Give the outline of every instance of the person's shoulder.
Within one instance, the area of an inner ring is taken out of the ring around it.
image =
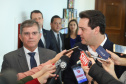
[[[43,31],[48,31],[46,32],[50,31],[43,28]]]
[[[19,48],[19,49],[9,52],[4,55],[6,57],[11,57],[17,55],[22,49],[23,48]]]
[[[56,54],[56,52],[52,50],[44,48],[38,47],[39,51],[43,51],[45,53],[49,53]]]
[[[43,29],[43,33],[50,33],[50,31],[49,30]]]
[[[109,40],[109,39],[108,37],[105,43],[105,45],[107,45],[109,47],[113,47],[113,45],[114,43]]]

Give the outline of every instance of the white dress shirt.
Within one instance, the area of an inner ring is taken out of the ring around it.
[[[32,52],[31,51],[30,51],[23,46],[26,58],[29,69],[30,70],[31,69],[30,62],[30,55],[28,53]],[[38,46],[33,52],[35,52],[35,56],[34,57],[36,61],[38,67],[39,64],[40,66],[40,61],[39,57]]]
[[[89,45],[87,46],[89,53],[90,51],[91,55],[96,56],[98,56],[98,53],[93,51],[91,47]],[[103,46],[105,43],[107,39],[106,35],[105,34],[105,39],[103,41],[100,45]]]

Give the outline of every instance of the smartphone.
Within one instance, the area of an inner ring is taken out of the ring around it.
[[[88,61],[87,54],[83,51],[81,51],[80,60],[83,66],[88,66],[88,65],[89,59]]]
[[[78,46],[76,46],[68,50],[64,53],[64,55],[68,53],[73,50],[74,51],[80,47]]]
[[[109,53],[107,53],[105,49],[101,46],[99,46],[96,50],[97,53],[99,53],[97,54],[101,56],[101,58],[106,60],[107,59],[110,57],[111,57]],[[99,58],[100,60],[100,57]]]
[[[92,62],[90,60],[89,61],[87,57],[89,57],[87,53],[85,51],[81,51],[80,60],[83,66],[88,66],[90,68],[92,64]]]
[[[113,44],[113,52],[119,53],[126,54],[126,46],[119,45],[115,44]]]
[[[79,84],[84,82],[88,80],[87,79],[83,70],[80,65],[76,65],[72,66],[72,69],[74,73],[76,79],[78,83]]]
[[[103,61],[107,61],[108,60],[95,56],[90,56],[93,58],[99,59]]]

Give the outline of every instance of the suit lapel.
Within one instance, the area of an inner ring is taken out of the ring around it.
[[[62,42],[62,50],[64,50],[64,38],[62,34],[60,33],[61,38]]]
[[[38,47],[43,47],[44,49],[44,45],[41,39],[40,38],[38,45]]]
[[[103,46],[104,49],[109,49],[107,50],[113,51],[113,44],[107,37],[107,39],[104,45]]]
[[[23,47],[19,50],[18,57],[18,61],[20,66],[23,72],[24,71],[28,71],[29,70],[26,58]]]
[[[45,63],[47,61],[46,56],[47,56],[43,50],[43,48],[40,48],[38,47],[39,54],[40,64],[43,63]]]
[[[60,49],[57,42],[56,38],[52,30],[51,31],[53,39],[54,37],[54,42],[55,42],[58,49],[60,50]]]
[[[47,31],[45,29],[41,29],[43,30],[43,35],[45,40],[46,46],[47,49],[48,42],[47,39],[50,37],[47,37]]]
[[[46,36],[46,32],[43,28],[42,31],[43,29],[43,33],[44,39],[48,38]]]

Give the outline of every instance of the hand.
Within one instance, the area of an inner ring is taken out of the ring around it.
[[[121,60],[119,56],[112,52],[106,49],[107,52],[111,55],[111,59],[112,59],[115,65],[120,65],[121,64]]]
[[[83,64],[81,64],[82,69],[84,70],[87,75],[88,73],[90,68],[87,66],[83,66]]]
[[[103,61],[101,61],[103,68],[110,74],[117,79],[117,77],[114,70],[114,62],[109,58],[108,57],[107,62]]]
[[[72,51],[71,51],[66,54],[65,53],[68,51],[64,50],[63,51],[57,54],[51,61],[51,63],[54,63],[60,59],[64,54],[69,57],[70,58],[72,53],[74,52]]]
[[[88,58],[92,63],[92,65],[96,63],[95,62],[94,58]]]
[[[81,63],[81,66],[86,73],[87,75],[88,73],[90,68],[88,67],[90,66],[83,66]],[[92,64],[92,66],[95,62],[93,58],[88,58],[90,62],[91,60]]]
[[[114,71],[114,62],[109,58],[108,57],[107,62],[105,61],[99,61],[101,62],[103,67],[107,72],[112,73],[110,72]]]
[[[48,71],[38,78],[38,80],[41,84],[45,84],[46,83],[48,78],[53,77],[57,76],[55,75],[57,74],[51,74],[55,72],[55,70],[50,70],[52,71]]]
[[[56,66],[51,64],[47,65],[45,65],[41,70],[42,73],[44,73],[51,70],[55,70],[56,68]]]
[[[32,75],[31,75],[33,79],[36,78],[40,77],[42,75],[46,72],[49,71],[56,70],[56,66],[54,65],[49,64],[51,65],[46,65],[39,71]]]
[[[72,52],[73,54],[73,50],[72,50],[68,52],[66,51],[68,50],[63,50],[63,51],[57,54],[56,56],[59,55],[57,56],[61,56],[65,55],[69,57],[70,59]],[[67,53],[66,54],[66,52],[67,52]]]
[[[86,50],[86,54],[87,53],[90,58],[91,56],[90,52]]]

